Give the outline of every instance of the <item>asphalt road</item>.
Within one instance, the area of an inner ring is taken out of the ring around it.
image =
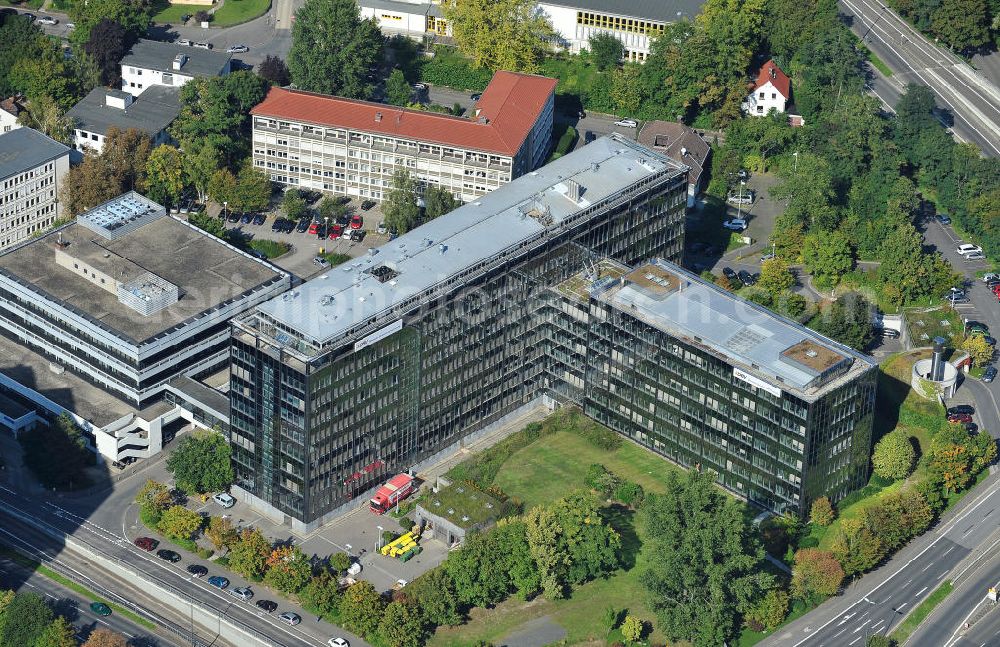
[[[996,156],[1000,153],[1000,90],[983,75],[947,50],[932,43],[879,0],[840,0],[839,5],[842,12],[853,19],[852,29],[882,61],[895,72],[890,81],[901,91],[907,83],[918,83],[929,86],[934,91],[943,107],[949,109],[954,118],[953,132],[961,141],[970,141],[978,145],[986,155]]]
[[[0,559],[0,588],[36,593],[48,602],[55,612],[70,621],[76,630],[78,639],[84,641],[94,629],[102,626],[123,635],[130,640],[133,647],[163,647],[182,644],[152,633],[125,616],[114,612],[108,616],[99,616],[90,609],[91,600],[45,576],[39,574],[4,557]]]
[[[122,530],[116,531],[75,514],[69,508],[39,501],[26,505],[22,497],[4,488],[0,490],[0,528],[9,529],[20,538],[53,557],[66,548],[60,536],[71,535],[108,559],[125,564],[138,574],[137,585],[144,581],[155,582],[178,591],[195,604],[260,636],[262,644],[281,645],[285,647],[312,647],[325,644],[333,636],[343,636],[355,647],[368,645],[360,638],[315,618],[291,603],[282,602],[279,610],[295,610],[303,619],[301,624],[291,627],[279,622],[274,615],[265,614],[250,603],[239,602],[233,597],[208,585],[205,578],[192,578],[184,568],[193,562],[206,564],[211,575],[222,573],[210,563],[176,549],[184,558],[179,564],[169,564],[134,546]],[[248,586],[260,597],[269,597],[261,586],[244,580],[230,572],[225,572],[231,587]],[[141,605],[158,615],[169,616],[177,612],[148,595]],[[211,628],[194,628],[202,639],[214,639]],[[94,575],[102,571],[97,564],[89,564],[85,570],[88,575]],[[102,503],[102,508],[107,508],[109,499]],[[30,518],[31,524],[24,523],[23,518]],[[168,542],[161,542],[161,546],[171,547]]]

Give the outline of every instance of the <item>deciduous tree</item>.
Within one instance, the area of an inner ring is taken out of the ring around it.
[[[136,495],[135,501],[139,506],[155,510],[162,512],[170,506],[173,500],[167,485],[155,481],[151,479],[148,479]]]
[[[407,590],[409,596],[416,601],[429,622],[437,626],[459,625],[462,621],[455,584],[444,567],[438,567],[417,578],[408,585]]]
[[[352,563],[352,558],[345,552],[339,551],[329,556],[329,565],[332,570],[337,573],[342,573],[350,567]]]
[[[282,58],[268,54],[257,68],[257,74],[274,85],[279,86],[287,86],[290,82],[290,74],[287,66]]]
[[[71,141],[73,129],[73,120],[66,116],[66,111],[54,100],[50,96],[44,95],[28,99],[24,103],[26,110],[18,118],[20,123],[39,131],[57,141],[67,144]]]
[[[226,203],[236,205],[237,179],[229,169],[224,168],[216,171],[212,175],[207,187],[207,195],[220,204]]]
[[[770,631],[780,626],[788,613],[789,601],[789,593],[782,589],[775,588],[768,591],[766,595],[750,607],[744,615],[744,621],[752,629],[756,631],[766,630]]]
[[[312,569],[308,559],[298,546],[280,546],[273,549],[267,560],[267,571],[265,577],[265,582],[276,589],[287,594],[294,594],[303,589],[310,580],[312,575]]]
[[[397,169],[393,175],[389,190],[382,205],[382,211],[385,217],[386,225],[400,234],[404,233],[416,226],[419,218],[419,208],[417,204],[416,182],[406,169]]]
[[[880,538],[876,535],[858,519],[843,519],[831,545],[831,551],[841,565],[845,574],[849,576],[867,571],[876,565],[886,555],[886,548]]]
[[[147,196],[151,199],[164,205],[169,206],[178,204],[183,193],[185,183],[184,162],[182,153],[175,147],[164,144],[159,146],[150,153],[146,167],[146,174]]]
[[[386,603],[370,582],[363,580],[352,585],[344,592],[340,605],[340,612],[343,625],[350,630],[355,631],[364,636],[374,635],[378,628],[386,608]]]
[[[313,577],[299,595],[302,600],[313,607],[325,617],[333,617],[338,613],[342,595],[339,590],[337,579],[331,576],[330,572],[324,571]]]
[[[179,540],[190,540],[201,527],[202,523],[202,518],[199,514],[180,505],[174,505],[163,512],[157,528],[168,538]]]
[[[210,520],[208,527],[205,531],[205,536],[210,540],[217,551],[230,547],[239,539],[239,535],[233,526],[231,519],[227,517],[212,516]]]
[[[443,5],[445,17],[452,28],[454,37],[461,51],[473,60],[475,66],[498,70],[533,73],[537,71],[548,41],[554,34],[553,28],[532,0],[454,0]]]
[[[425,207],[424,216],[425,220],[431,220],[447,213],[455,209],[459,204],[452,192],[445,188],[435,184],[431,184],[424,190],[424,197]]]
[[[385,609],[376,632],[380,642],[387,647],[423,647],[428,636],[427,626],[418,608],[414,605],[400,602],[391,602]]]
[[[121,25],[127,35],[129,46],[145,34],[151,22],[152,4],[133,0],[87,0],[87,2],[71,4],[70,17],[76,26],[69,34],[70,41],[77,46],[82,46],[92,40],[92,31],[103,19]]]
[[[167,469],[173,474],[178,487],[189,493],[197,493],[224,490],[233,482],[234,476],[230,460],[231,452],[229,445],[221,434],[216,431],[203,430],[192,432],[181,439],[176,448],[167,459]]]
[[[610,97],[614,103],[619,113],[626,115],[636,115],[643,100],[640,81],[641,67],[638,63],[626,63],[622,68],[614,73],[611,84]]]
[[[250,110],[264,99],[269,83],[250,71],[241,70],[224,76],[197,78],[183,85],[180,91],[181,111],[169,128],[171,134],[188,154],[197,154],[201,147],[209,146],[218,155],[218,159],[227,166],[235,167],[238,160],[244,157],[248,150],[250,139]],[[210,171],[204,181],[212,175]]]
[[[832,523],[835,517],[835,511],[828,497],[824,496],[815,499],[811,507],[810,518],[813,523],[823,527],[828,526]]]
[[[874,326],[872,322],[873,307],[864,297],[856,293],[849,293],[843,295],[818,314],[814,320],[809,325],[819,332],[840,342],[859,350],[863,350],[869,346],[874,337]]]
[[[359,6],[352,0],[309,0],[296,12],[292,44],[288,57],[288,66],[293,81],[300,89],[352,98],[367,99],[372,91],[366,77],[370,69],[380,61],[384,38],[374,18],[361,19]]]
[[[42,632],[35,643],[35,647],[77,647],[78,644],[75,636],[76,630],[74,626],[62,616],[57,616]]]
[[[272,545],[257,528],[243,530],[238,541],[232,545],[228,554],[230,568],[235,572],[258,582],[264,574],[267,567],[267,560],[271,553]]]
[[[627,615],[624,620],[621,627],[622,634],[625,639],[631,642],[637,642],[641,640],[644,630],[643,622],[635,616]]]
[[[588,43],[591,56],[596,66],[602,71],[611,69],[617,67],[621,61],[624,53],[624,46],[621,40],[612,34],[607,32],[598,32],[591,36]]]
[[[301,195],[297,189],[287,189],[282,198],[282,207],[287,215],[290,219],[297,220],[304,215],[307,209],[307,205],[305,200]]]
[[[994,347],[987,343],[983,336],[977,335],[967,337],[962,344],[962,350],[968,353],[972,360],[974,366],[979,367],[984,367],[992,361],[995,351]]]
[[[42,597],[34,593],[17,593],[9,602],[3,612],[3,625],[0,629],[0,645],[7,647],[33,646],[54,618],[53,613]]]
[[[120,81],[120,67],[119,63],[134,41],[123,26],[119,23],[108,18],[102,18],[91,27],[90,37],[83,45],[83,51],[87,52],[94,60],[100,72],[100,83],[109,86],[119,85]]]
[[[407,106],[410,102],[411,97],[413,92],[401,69],[393,69],[393,70],[386,82],[386,98],[390,104],[398,106]]]
[[[102,627],[98,627],[91,632],[87,640],[81,647],[127,647],[128,643],[126,639],[123,635]]]
[[[781,258],[773,258],[762,262],[760,276],[757,284],[758,286],[775,296],[791,288],[794,284],[794,278],[790,271],[788,263]]]
[[[876,474],[883,478],[895,480],[906,478],[912,469],[916,455],[911,440],[904,432],[895,431],[883,437],[875,446],[872,458],[873,469]]]
[[[988,44],[991,39],[987,5],[985,0],[943,0],[932,15],[931,26],[933,33],[952,48],[961,51],[973,50]]]
[[[247,160],[239,173],[237,185],[232,204],[233,208],[237,208],[246,211],[262,211],[268,209],[272,188],[271,181],[265,172],[255,167]]]
[[[803,600],[815,600],[831,596],[837,593],[844,578],[845,572],[837,558],[829,551],[813,548],[804,548],[796,552],[792,571],[791,592],[797,598]]]

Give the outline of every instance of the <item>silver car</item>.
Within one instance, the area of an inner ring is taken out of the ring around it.
[[[252,591],[249,587],[239,587],[229,591],[230,594],[236,597],[245,602],[251,600],[254,595]]]

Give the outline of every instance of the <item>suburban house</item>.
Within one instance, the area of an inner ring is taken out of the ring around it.
[[[777,65],[772,58],[766,62],[760,69],[755,80],[752,85],[752,89],[742,107],[745,113],[752,115],[767,115],[772,110],[784,114],[787,102],[791,99],[790,86],[790,79]]]
[[[650,121],[645,123],[638,137],[639,143],[661,152],[676,161],[688,167],[687,177],[688,181],[687,204],[688,208],[694,208],[696,198],[703,188],[702,183],[707,174],[705,170],[708,166],[711,153],[711,146],[697,131],[677,122],[659,121]]]
[[[137,129],[148,134],[156,146],[170,140],[167,128],[180,113],[179,89],[175,87],[157,86],[150,89],[139,97],[122,91],[97,87],[66,113],[74,124],[73,148],[80,151],[90,149],[99,154],[102,150],[107,133],[114,126],[120,130]]]
[[[59,194],[64,178],[69,169],[69,148],[30,128],[19,127],[0,135],[0,223],[0,250],[29,239],[34,235],[52,226],[62,215]]]
[[[137,97],[150,87],[157,86],[179,87],[196,77],[222,76],[231,73],[231,55],[178,44],[151,40],[139,40],[121,61],[122,90]]]
[[[21,97],[17,96],[12,96],[0,101],[0,133],[6,133],[20,127],[18,120],[18,116],[26,109],[20,104]]]

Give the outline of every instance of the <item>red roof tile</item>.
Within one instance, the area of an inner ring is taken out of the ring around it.
[[[772,58],[761,67],[754,83],[753,88],[755,90],[765,85],[769,82],[788,100],[790,97],[790,81],[786,74],[779,68]]]
[[[264,100],[251,110],[251,114],[334,127],[341,127],[513,156],[517,153],[555,88],[557,80],[545,77],[498,71],[482,95],[472,115],[484,121],[429,112],[296,90],[272,88]]]

